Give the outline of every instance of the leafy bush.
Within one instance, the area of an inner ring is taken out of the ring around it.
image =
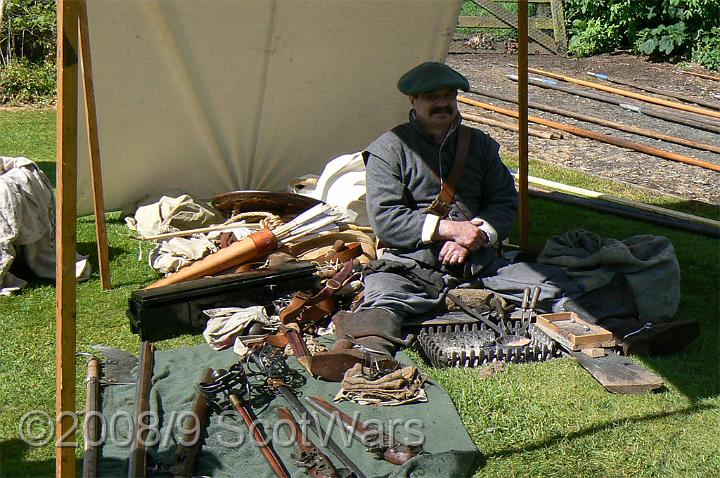
[[[48,61],[39,64],[31,63],[23,57],[21,60],[14,59],[8,64],[0,68],[0,104],[8,103],[12,105],[25,104],[47,105],[53,102],[56,89],[56,67],[54,62]]]
[[[687,60],[692,58],[709,68],[717,69],[717,45],[720,40],[720,3],[716,0],[565,0],[565,10],[570,27],[569,53],[583,57],[624,47],[645,55],[674,60]]]
[[[692,51],[691,60],[701,64],[710,69],[716,70],[720,70],[720,27],[714,27],[709,33],[703,32],[699,32],[700,39],[696,43]]]
[[[568,50],[573,54],[580,57],[586,57],[601,52],[607,51],[613,47],[618,41],[618,29],[616,25],[608,25],[595,18],[591,18],[587,20],[576,19],[571,30],[572,35],[568,43]]]

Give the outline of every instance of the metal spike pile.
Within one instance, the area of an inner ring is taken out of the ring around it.
[[[501,362],[518,363],[543,361],[558,357],[563,354],[556,343],[532,324],[528,327],[532,342],[525,346],[516,348],[500,346],[495,343],[495,333],[484,323],[475,324],[451,325],[423,328],[418,335],[417,346],[433,366],[441,368],[453,367],[458,368],[471,368],[494,362]],[[507,324],[511,333],[519,332],[521,326],[519,322]]]

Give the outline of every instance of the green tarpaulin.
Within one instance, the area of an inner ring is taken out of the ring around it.
[[[321,425],[368,476],[415,477],[468,477],[481,456],[467,433],[447,393],[438,385],[429,380],[426,387],[428,402],[391,407],[361,406],[347,401],[335,405],[352,416],[357,411],[361,420],[381,421],[389,430],[391,422],[398,438],[416,440],[424,436],[424,452],[400,467],[374,458],[359,442],[337,426],[332,427],[324,417],[319,418]],[[218,352],[203,344],[195,347],[156,352],[150,399],[150,409],[154,421],[150,427],[159,429],[157,445],[149,448],[150,476],[169,476],[157,470],[157,464],[172,465],[176,445],[182,433],[182,414],[190,411],[198,380],[206,367],[227,369],[239,359],[231,350]],[[231,415],[223,417],[213,413],[206,430],[205,439],[193,476],[234,477],[270,477],[275,476],[241,420]],[[105,418],[105,444],[101,450],[100,476],[127,476],[127,461],[130,449],[131,424],[135,398],[135,385],[117,385],[103,388],[103,414]],[[305,476],[303,470],[294,464],[291,455],[297,453],[295,446],[289,443],[287,427],[274,426],[279,422],[273,408],[288,405],[281,396],[275,396],[269,404],[255,410],[265,429],[273,441],[273,446],[293,476]],[[320,395],[331,403],[340,384],[321,381],[304,375],[306,383],[296,391],[300,397]],[[292,357],[289,362],[294,370],[303,371]],[[401,352],[398,357],[402,363],[411,363]],[[343,466],[336,458],[327,453],[338,467]],[[319,442],[313,434],[309,433],[311,441]]]

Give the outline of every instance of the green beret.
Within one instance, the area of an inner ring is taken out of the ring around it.
[[[460,89],[467,92],[470,87],[468,80],[461,74],[447,65],[436,62],[425,62],[415,67],[403,75],[398,82],[397,87],[403,94],[411,96],[427,92],[446,87]]]

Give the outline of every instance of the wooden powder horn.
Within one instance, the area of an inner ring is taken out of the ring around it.
[[[265,255],[278,248],[278,242],[271,229],[265,228],[222,249],[176,272],[145,287],[145,289],[155,288],[200,278],[220,272],[232,267],[238,266],[244,263]]]

